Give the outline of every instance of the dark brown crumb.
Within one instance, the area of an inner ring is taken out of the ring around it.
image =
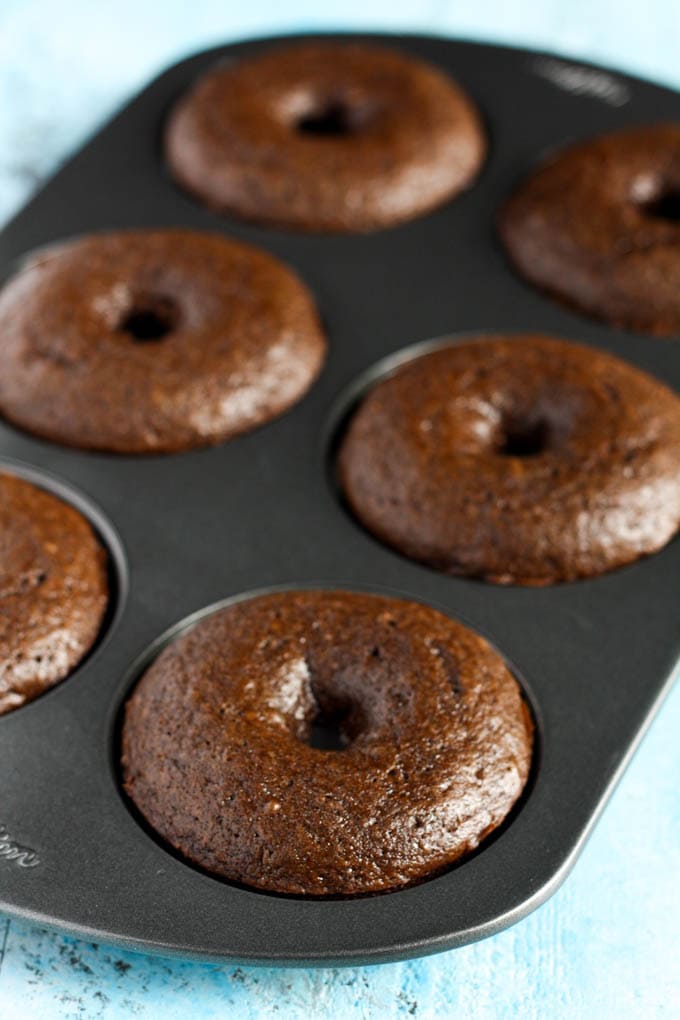
[[[574,145],[560,153],[523,182],[502,209],[499,221],[500,234],[513,264],[525,279],[575,308],[619,326],[662,336],[680,335],[680,124],[665,124],[622,131]]]
[[[268,891],[313,896],[337,896],[388,891],[430,877],[469,852],[503,821],[523,790],[531,763],[532,724],[518,685],[499,655],[478,635],[428,606],[381,597],[343,592],[302,591],[273,594],[238,603],[212,615],[169,646],[143,676],[127,704],[122,739],[124,789],[156,832],[191,862],[223,878]],[[322,750],[311,741],[319,717],[344,727],[343,750]]]
[[[108,600],[107,561],[105,552],[89,524],[79,512],[49,493],[18,477],[0,473],[0,714],[11,711],[30,701],[68,675],[93,645],[101,626]]]
[[[427,212],[471,184],[479,169],[486,145],[481,122],[471,102],[451,79],[434,67],[395,50],[344,43],[305,43],[275,47],[255,56],[217,66],[202,77],[170,114],[166,135],[166,155],[175,179],[213,208],[267,224],[313,231],[368,231],[390,226]]]
[[[674,535],[680,523],[680,398],[658,381],[605,352],[546,337],[525,335],[512,337],[492,336],[452,345],[412,360],[370,391],[349,424],[340,449],[338,465],[340,485],[351,510],[370,531],[403,554],[446,572],[478,577],[495,583],[544,584],[596,575],[659,549]]]
[[[269,421],[296,403],[314,381],[325,355],[325,342],[311,295],[293,273],[269,254],[219,235],[175,229],[95,235],[53,247],[12,278],[0,293],[0,328],[3,340],[3,371],[0,377],[0,412],[21,428],[65,445],[127,453],[175,451],[219,442]]]

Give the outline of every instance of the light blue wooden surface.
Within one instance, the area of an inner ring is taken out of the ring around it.
[[[571,877],[552,900],[515,928],[477,945],[424,960],[380,967],[314,971],[262,970],[174,962],[98,947],[0,917],[0,1017],[85,1017],[229,1017],[235,1020],[264,1016],[336,1018],[372,1017],[539,1018],[680,1017],[680,688],[676,687],[630,768]],[[246,3],[131,0],[96,3],[79,0],[0,0],[0,222],[8,217],[44,177],[114,109],[168,62],[206,45],[254,34],[319,27],[365,27],[432,31],[547,48],[637,72],[680,87],[680,7],[676,0],[651,0],[631,6],[616,0],[428,0],[333,3],[303,0],[279,4],[254,0]]]

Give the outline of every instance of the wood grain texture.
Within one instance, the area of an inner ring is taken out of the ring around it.
[[[120,952],[44,931],[18,920],[0,921],[0,1012],[6,1017],[163,1017],[298,1018],[422,1017],[489,1018],[647,1018],[680,1016],[680,982],[676,948],[680,940],[680,752],[680,689],[675,690],[645,741],[570,878],[551,901],[514,928],[477,945],[423,960],[380,967],[314,971],[240,968],[192,964]],[[279,5],[261,0],[239,5],[207,0],[188,11],[184,0],[166,0],[161,9],[149,0],[126,0],[96,5],[80,0],[0,0],[0,222],[10,216],[44,177],[114,109],[164,65],[193,50],[244,36],[319,27],[366,27],[431,31],[543,47],[584,59],[598,60],[680,87],[680,8],[674,0],[651,0],[624,7],[616,0],[546,0],[541,6],[526,0],[457,0],[325,4],[304,0]]]

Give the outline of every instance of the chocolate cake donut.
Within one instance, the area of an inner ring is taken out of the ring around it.
[[[449,77],[430,65],[391,49],[336,41],[286,44],[243,59],[222,63],[204,75],[170,115],[165,138],[167,159],[175,180],[213,208],[264,224],[313,231],[372,231],[419,216],[446,201],[473,182],[487,147],[480,119],[472,103]]]
[[[91,648],[100,630],[108,599],[107,565],[105,553],[90,525],[80,513],[53,495],[18,477],[0,472],[0,715],[22,706],[67,676]]]
[[[124,788],[151,827],[188,860],[215,875],[270,892],[316,896],[343,896],[392,890],[431,876],[478,846],[505,818],[527,783],[532,750],[532,723],[518,685],[499,655],[479,635],[427,606],[386,597],[337,591],[287,591],[250,598],[213,613],[167,647],[141,678],[127,704],[122,735]],[[309,744],[312,729],[321,720],[337,729],[343,749],[325,750]]]
[[[257,249],[217,234],[171,229],[99,234],[54,246],[28,263],[0,290],[0,413],[23,429],[60,443],[84,448],[129,453],[176,451],[219,442],[269,421],[299,400],[315,379],[324,357],[325,343],[312,297],[295,275],[276,259]]]
[[[517,189],[500,215],[500,234],[513,263],[524,278],[582,311],[613,324],[658,335],[680,334],[680,124],[667,124],[622,131],[570,147],[548,162]]]
[[[680,527],[680,398],[658,381],[606,352],[547,337],[527,336],[487,336],[442,347],[406,363],[370,391],[350,421],[339,451],[339,482],[350,508],[367,530],[405,555],[449,573],[479,577],[491,582],[539,585],[597,575],[660,549]]]

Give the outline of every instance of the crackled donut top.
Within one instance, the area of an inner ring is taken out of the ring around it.
[[[339,454],[339,481],[350,508],[372,533],[407,556],[446,572],[480,577],[498,583],[543,584],[595,575],[660,549],[680,526],[680,398],[658,381],[606,352],[547,337],[527,336],[488,336],[447,346],[410,361],[371,390],[349,423]]]
[[[68,675],[92,646],[99,632],[107,604],[108,592],[106,555],[89,524],[80,513],[51,494],[18,477],[3,473],[0,477],[0,715],[22,706]]]
[[[419,604],[378,596],[335,591],[289,591],[252,598],[215,612],[166,648],[141,679],[127,704],[122,739],[125,789],[150,825],[188,860],[216,875],[263,890],[314,896],[339,896],[395,889],[435,874],[471,850],[505,818],[522,791],[529,772],[533,727],[517,683],[499,655],[478,635],[439,612]],[[323,723],[337,732],[340,749],[313,747],[312,733]]]
[[[324,357],[325,343],[312,298],[297,277],[276,259],[257,249],[215,234],[173,229],[93,235],[51,247],[18,272],[0,292],[0,412],[18,427],[60,443],[85,448],[133,453],[181,450],[224,440],[270,420],[300,399],[317,375]]]
[[[166,133],[166,153],[175,179],[213,208],[267,224],[317,231],[368,231],[392,225],[429,211],[469,185],[479,169],[486,147],[479,117],[470,101],[450,78],[432,66],[392,49],[338,42],[311,42],[280,46],[241,60],[222,63],[206,74],[172,112]]]
[[[535,284],[585,312],[627,328],[660,335],[680,335],[680,124],[666,124],[623,131],[569,147],[530,177],[509,200],[500,217],[500,232],[510,256],[520,273]]]

